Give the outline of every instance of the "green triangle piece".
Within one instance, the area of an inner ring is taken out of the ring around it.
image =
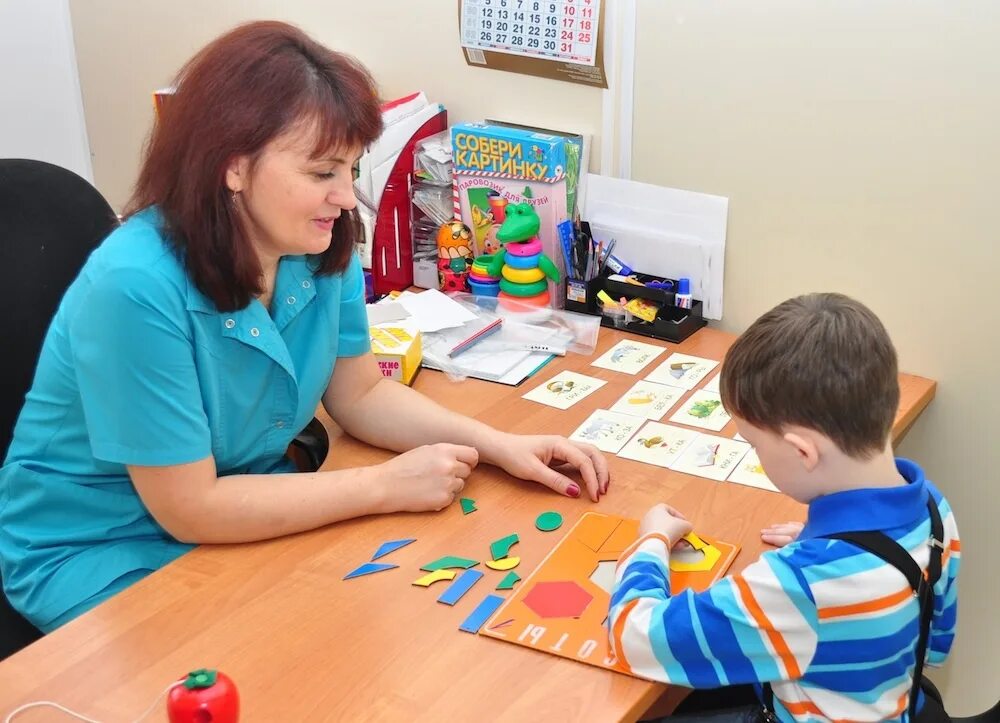
[[[520,576],[515,571],[510,571],[496,587],[496,590],[510,590],[514,588],[515,584],[521,580]]]
[[[477,510],[474,499],[469,498],[461,498],[460,503],[463,514],[466,515]]]
[[[515,533],[492,542],[490,548],[493,560],[499,560],[508,556],[511,547],[519,542],[519,536]]]
[[[540,531],[549,532],[557,529],[563,524],[563,518],[559,513],[552,511],[541,513],[536,520],[536,526]]]
[[[480,563],[474,560],[453,556],[445,556],[419,568],[424,571],[431,572],[441,569],[454,568],[463,568],[465,569],[473,567]]]

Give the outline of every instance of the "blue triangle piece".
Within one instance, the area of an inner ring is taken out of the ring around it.
[[[383,542],[372,557],[372,561],[376,560],[407,545],[416,541],[415,538],[403,539]]]
[[[344,580],[396,568],[399,565],[380,563],[366,563],[347,574],[343,579]]]

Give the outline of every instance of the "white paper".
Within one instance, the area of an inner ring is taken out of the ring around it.
[[[670,278],[689,277],[693,298],[703,300],[703,316],[721,320],[723,311],[723,284],[728,208],[728,199],[724,197],[664,187],[588,173],[585,193],[581,200],[581,217],[589,221],[595,239],[607,244],[612,238],[616,239],[614,255],[632,267],[634,271]]]
[[[703,390],[718,393],[720,392],[720,384],[721,372],[717,374],[702,387]]]
[[[421,332],[428,333],[458,326],[477,318],[472,312],[437,289],[429,289],[420,293],[404,292],[397,297],[397,302],[402,305],[417,324]]]
[[[375,325],[388,322],[399,321],[409,318],[409,314],[403,305],[397,302],[387,303],[367,304],[366,309],[369,327]]]

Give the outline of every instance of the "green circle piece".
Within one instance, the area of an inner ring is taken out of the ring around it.
[[[563,524],[563,518],[559,513],[552,511],[541,513],[536,520],[536,528],[544,532],[548,532],[556,530]]]

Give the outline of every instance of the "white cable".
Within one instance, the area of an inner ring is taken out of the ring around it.
[[[50,701],[35,701],[23,705],[14,710],[4,719],[4,723],[10,723],[16,716],[25,711],[32,708],[49,706],[55,708],[64,713],[87,723],[101,723],[101,722],[85,716],[69,709],[56,702]],[[153,711],[166,694],[175,687],[182,684],[182,681],[177,681],[166,687],[157,697],[141,716],[136,719],[133,723],[140,723]]]

